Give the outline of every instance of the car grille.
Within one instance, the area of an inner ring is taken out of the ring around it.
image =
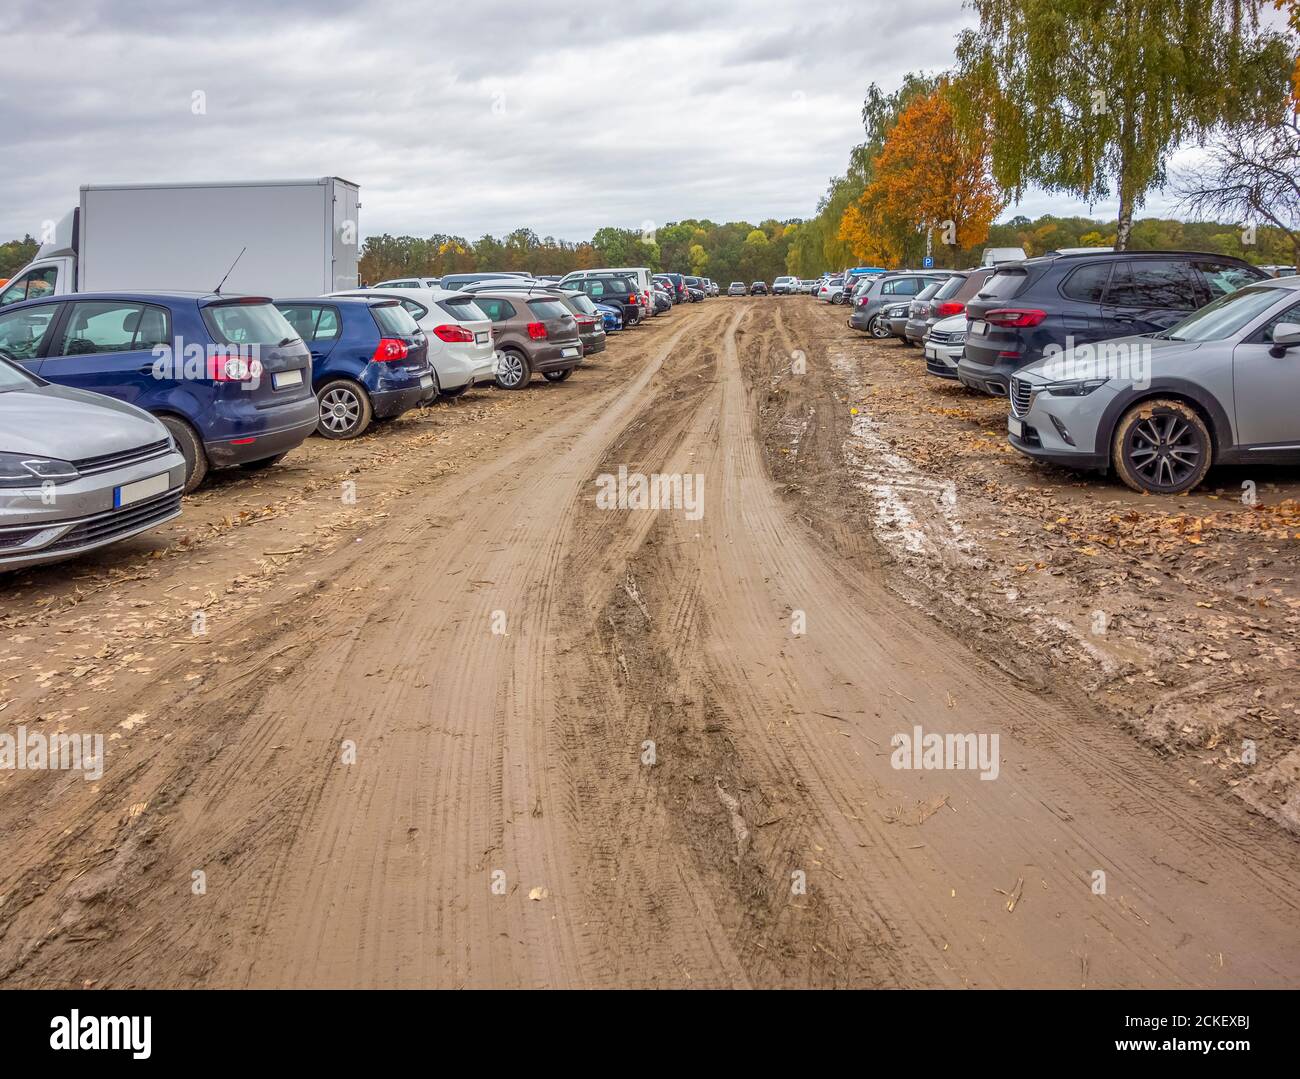
[[[116,537],[159,523],[179,511],[182,492],[178,489],[157,498],[99,514],[83,520],[54,543],[41,549],[42,552],[73,549],[97,543],[109,542]]]
[[[163,439],[156,442],[123,451],[75,460],[71,462],[81,475],[91,475],[167,454],[171,448],[170,439]]]
[[[966,337],[965,331],[955,331],[953,332],[941,331],[931,329],[929,336],[930,343],[948,345],[963,343]]]
[[[1012,376],[1009,394],[1012,412],[1017,415],[1022,415],[1028,412],[1032,401],[1032,388],[1030,383],[1022,379]]]

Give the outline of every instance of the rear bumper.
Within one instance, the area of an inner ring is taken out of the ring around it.
[[[437,392],[436,382],[430,387],[422,386],[418,384],[413,387],[381,390],[370,394],[372,408],[375,418],[391,418],[417,407],[423,402],[431,399]]]
[[[584,356],[594,355],[604,351],[606,347],[606,334],[602,329],[600,332],[587,334],[582,336],[581,341]]]
[[[1007,396],[1011,376],[1026,363],[1019,361],[998,361],[991,365],[974,362],[965,354],[958,365],[958,378],[964,385],[993,396]]]
[[[204,447],[211,465],[217,468],[228,467],[277,455],[295,448],[314,432],[319,420],[318,405],[314,394],[302,400],[276,410],[276,426],[232,440],[204,441]]]
[[[852,328],[864,331],[869,330],[869,325],[875,312],[869,313],[867,308],[854,307],[848,321],[848,325]]]
[[[928,323],[924,320],[913,319],[909,318],[904,323],[903,335],[906,340],[917,345],[922,343],[929,329]],[[891,330],[893,326],[893,320],[891,320]]]
[[[578,366],[582,357],[582,346],[580,340],[575,340],[556,344],[537,349],[529,356],[530,367],[534,372],[543,373],[567,369]],[[566,356],[562,354],[565,349],[577,349],[577,355]]]

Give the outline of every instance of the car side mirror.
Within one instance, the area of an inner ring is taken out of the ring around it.
[[[1270,354],[1276,358],[1281,358],[1290,347],[1300,346],[1300,324],[1289,322],[1281,322],[1274,327]]]

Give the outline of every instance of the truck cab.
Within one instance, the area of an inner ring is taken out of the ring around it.
[[[74,239],[77,211],[73,209],[56,226],[53,239],[40,247],[34,259],[14,275],[0,290],[0,307],[25,300],[75,292],[76,259]]]

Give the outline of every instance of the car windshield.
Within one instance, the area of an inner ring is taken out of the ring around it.
[[[1284,297],[1295,299],[1295,291],[1259,286],[1251,286],[1222,297],[1199,309],[1166,331],[1152,336],[1178,341],[1198,342],[1223,340],[1235,335]]]
[[[0,392],[29,389],[40,384],[27,373],[19,367],[0,357]]]
[[[273,347],[290,343],[300,338],[277,308],[270,303],[236,303],[206,306],[202,312],[205,323],[218,344],[268,346]]]

